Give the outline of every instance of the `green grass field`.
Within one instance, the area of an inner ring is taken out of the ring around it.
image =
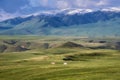
[[[103,50],[97,49],[99,50],[85,49],[69,49],[55,48],[57,49],[40,50],[21,52],[8,53],[4,53],[0,54],[0,80],[120,80],[120,52],[115,50]],[[85,53],[86,54],[91,54],[96,52],[97,53],[104,53],[107,55],[103,56],[88,56],[80,57],[85,59],[87,60],[79,60],[79,59],[75,61],[65,61],[62,59],[66,57],[65,56],[77,54],[81,54]],[[65,62],[69,63],[66,65],[62,64]],[[55,62],[57,64],[51,64],[51,62]]]
[[[119,50],[105,49],[98,49],[80,48],[64,48],[58,47],[60,48],[39,49],[27,50],[28,51],[20,52],[8,52],[0,53],[0,80],[120,80],[120,52]],[[43,41],[46,42],[52,42],[56,43],[65,42],[58,39],[61,41],[58,41],[55,39],[44,38],[48,40],[41,39],[43,40],[36,40],[39,38],[35,38],[34,41],[32,38],[28,38],[27,40],[35,42]],[[88,44],[84,42],[78,40],[77,43],[81,43],[87,45],[88,47]],[[97,43],[95,44],[89,44],[89,45],[93,46],[100,45]],[[3,36],[2,39],[7,39],[7,38]],[[67,65],[65,65],[62,63],[67,63]],[[50,64],[54,62],[56,64]]]

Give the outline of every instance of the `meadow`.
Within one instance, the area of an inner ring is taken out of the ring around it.
[[[40,38],[36,37],[33,38],[29,37],[17,37],[9,38],[1,36],[1,41],[4,40],[15,39],[23,41],[35,42],[42,43],[47,43],[52,44],[49,46],[53,46],[55,47],[45,48],[37,48],[19,52],[10,52],[6,51],[2,53],[0,53],[0,80],[120,80],[120,50],[108,48],[104,48],[104,49],[99,48],[93,49],[95,48],[88,48],[91,47],[91,46],[94,47],[100,46],[105,44],[104,43],[92,42],[93,43],[85,42],[89,39],[83,38],[76,38],[68,37],[70,38],[51,37],[53,38],[47,37],[48,38],[44,37]],[[60,45],[69,41],[74,42],[78,44],[81,44],[85,47],[67,47],[62,46],[58,47]],[[110,42],[111,41],[119,41],[119,39],[107,39],[109,38],[103,40]],[[96,40],[101,40],[99,39],[93,39]],[[58,45],[57,48],[55,44],[56,44]],[[68,64],[63,64],[66,63]]]

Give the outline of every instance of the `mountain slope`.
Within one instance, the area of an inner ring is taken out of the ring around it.
[[[34,16],[30,16],[25,18],[19,18],[11,19],[1,22],[0,23],[0,34],[3,35],[57,35],[80,36],[120,36],[120,17],[120,12],[108,11],[98,11],[88,12],[84,11],[82,12],[78,10],[71,10],[73,11],[62,11],[57,13],[53,15],[49,14],[50,15],[43,14]],[[71,15],[72,14],[67,14],[71,12],[71,13],[74,12],[75,11],[75,13]]]

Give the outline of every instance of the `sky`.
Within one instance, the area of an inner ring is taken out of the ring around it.
[[[104,8],[115,7],[120,8],[120,0],[0,0],[0,21],[10,18],[23,15],[28,15],[34,13],[40,12],[41,11],[56,10],[69,8],[73,8],[88,9],[99,9]]]

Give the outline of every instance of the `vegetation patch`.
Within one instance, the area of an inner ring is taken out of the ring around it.
[[[31,53],[34,55],[41,55],[45,54],[40,52],[38,53]]]
[[[116,42],[115,48],[119,50],[120,50],[120,42]]]
[[[0,52],[4,52],[7,48],[7,46],[5,45],[0,45]]]
[[[84,47],[82,45],[72,42],[67,42],[63,44],[59,47],[66,48],[73,48],[78,47],[79,48]]]
[[[83,53],[85,54],[81,53],[83,54],[78,54],[66,56],[67,57],[63,58],[63,60],[68,61],[86,61],[90,59],[94,59],[106,56],[109,54],[101,53]]]
[[[4,40],[3,42],[7,44],[13,45],[17,43],[19,41],[15,40]]]
[[[66,48],[52,48],[50,49],[49,49],[43,52],[46,54],[49,54],[60,55],[72,53],[75,53],[77,51],[72,49]]]
[[[109,49],[111,47],[107,46],[98,46],[94,47],[88,47],[91,49]]]
[[[6,52],[19,52],[28,50],[30,50],[21,46],[11,46],[7,48]]]

